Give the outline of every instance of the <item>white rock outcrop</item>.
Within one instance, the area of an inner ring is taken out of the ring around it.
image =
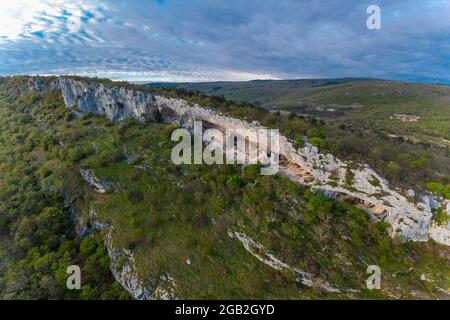
[[[101,193],[105,193],[109,191],[112,187],[112,184],[109,182],[101,179],[95,176],[94,172],[90,169],[80,169],[80,173],[83,178],[89,185],[93,187],[96,192]]]
[[[136,299],[141,300],[152,300],[153,298],[149,288],[152,288],[147,284],[142,282],[141,277],[138,273],[135,264],[135,260],[131,251],[127,249],[119,249],[113,245],[111,229],[106,234],[105,243],[111,262],[110,269],[116,279],[124,289]]]
[[[294,273],[297,277],[297,282],[301,283],[309,287],[316,287],[328,292],[340,293],[342,290],[334,286],[323,280],[314,278],[312,275],[296,267],[290,265],[282,261],[273,254],[266,251],[262,245],[249,237],[243,233],[229,231],[228,234],[230,238],[239,240],[243,245],[246,250],[260,261],[266,265],[274,269],[279,270],[288,270]]]
[[[155,120],[158,113],[155,103],[155,98],[150,94],[121,87],[114,87],[103,84],[87,83],[66,78],[59,78],[58,84],[62,91],[65,103],[68,108],[77,108],[82,112],[89,112],[97,114],[103,114],[113,121],[120,121],[130,117],[135,117],[141,121],[150,120]]]

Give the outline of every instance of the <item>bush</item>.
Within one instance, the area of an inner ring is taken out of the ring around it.
[[[68,151],[68,159],[72,161],[73,162],[77,162],[87,157],[92,154],[93,154],[94,151],[92,147],[82,147],[76,146],[78,147],[73,148]]]
[[[345,176],[345,183],[348,187],[352,187],[353,183],[354,176],[355,176],[354,172],[350,169],[347,169]]]
[[[143,199],[143,195],[141,191],[137,190],[132,190],[128,192],[128,200],[133,203],[137,203],[142,201]]]
[[[44,166],[39,169],[39,173],[42,179],[44,179],[52,174],[52,168],[50,166],[46,166],[46,165]]]
[[[69,122],[76,119],[76,114],[73,112],[69,112],[67,113],[66,114],[64,120],[66,121],[70,121]]]
[[[372,177],[370,181],[369,179],[369,182],[372,186],[377,187],[381,186],[380,185],[380,181],[377,177],[373,176]]]
[[[87,257],[94,254],[96,252],[97,248],[97,243],[94,237],[87,237],[83,239],[80,245],[80,253],[86,257]]]
[[[322,138],[318,137],[314,137],[310,139],[309,140],[310,144],[319,148],[320,150],[320,148],[324,148],[325,146],[325,142]]]
[[[242,178],[238,175],[231,175],[227,180],[227,185],[232,188],[240,188],[244,186],[245,184]]]
[[[293,144],[295,149],[298,149],[304,147],[305,144],[303,138],[299,137],[300,138],[295,139]]]
[[[445,199],[450,199],[450,184],[445,185],[440,183],[434,182],[426,184],[426,189],[439,196]]]
[[[305,194],[307,201],[306,207],[309,212],[316,212],[326,207],[326,205],[330,202],[322,193],[318,192],[312,192],[308,190]]]
[[[440,209],[437,209],[433,216],[433,220],[440,226],[444,226],[446,223],[450,221],[450,217],[446,211],[442,208],[438,208]]]
[[[420,159],[412,160],[410,163],[413,168],[422,168],[426,167],[429,156],[425,155],[419,158]]]
[[[243,176],[245,180],[250,181],[255,181],[260,174],[261,166],[260,164],[252,164],[254,165],[249,165],[244,168],[244,172]]]

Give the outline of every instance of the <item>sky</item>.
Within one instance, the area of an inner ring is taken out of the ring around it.
[[[197,81],[358,77],[367,77],[419,82],[444,83],[450,84],[450,0],[251,0],[98,0],[0,0],[0,75],[29,74],[75,74],[133,81]],[[368,18],[367,7],[373,4],[378,5],[381,13],[381,29],[370,30],[365,23]]]

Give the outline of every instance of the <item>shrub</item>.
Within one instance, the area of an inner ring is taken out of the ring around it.
[[[325,146],[325,142],[322,138],[318,137],[314,137],[310,139],[309,140],[309,141],[312,145],[317,147],[320,148],[324,148]]]
[[[142,201],[143,199],[143,195],[141,191],[137,190],[132,190],[128,192],[128,200],[133,203],[137,203]]]
[[[296,150],[297,149],[304,147],[305,144],[303,138],[300,137],[294,140],[294,144],[293,144]]]
[[[71,121],[75,119],[76,119],[76,114],[73,112],[67,112],[64,119],[66,121]]]
[[[113,150],[109,150],[101,152],[96,158],[96,164],[100,166],[105,166],[112,163],[119,162],[125,159],[125,156],[123,152],[117,149],[111,149]],[[134,159],[133,163],[138,163],[139,161],[138,160],[140,159]]]
[[[440,226],[444,226],[446,223],[450,221],[450,217],[446,211],[442,208],[438,208],[440,209],[437,209],[433,216],[433,220]]]
[[[309,212],[316,212],[320,210],[325,208],[328,203],[330,202],[322,193],[318,192],[312,192],[308,190],[305,194],[307,201],[306,207]]]
[[[425,185],[426,189],[441,197],[445,199],[450,199],[450,184],[445,185],[440,183],[434,182],[432,182]]]
[[[345,183],[348,187],[352,187],[353,183],[354,176],[355,176],[354,172],[350,169],[347,169],[345,176]]]
[[[87,237],[83,239],[80,245],[80,253],[86,257],[92,255],[96,252],[97,248],[97,243],[94,237]]]
[[[261,165],[259,164],[252,164],[254,165],[249,165],[244,168],[244,172],[243,176],[245,180],[250,181],[255,181],[259,175],[260,173]]]
[[[430,158],[426,155],[419,158],[420,159],[412,160],[410,163],[413,168],[422,168],[426,167],[428,158]]]
[[[244,186],[245,184],[242,178],[238,175],[231,175],[227,180],[227,185],[232,188],[240,188]]]
[[[372,177],[369,181],[370,184],[375,187],[379,187],[380,185],[380,181],[377,177],[373,176]]]
[[[82,147],[76,146],[78,147],[73,148],[68,151],[68,159],[72,161],[73,162],[77,162],[85,158],[93,153],[94,151],[92,147]]]
[[[49,166],[45,165],[39,169],[39,173],[42,179],[44,179],[52,174],[52,168]]]

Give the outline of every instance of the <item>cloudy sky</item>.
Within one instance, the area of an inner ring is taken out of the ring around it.
[[[189,81],[340,77],[371,77],[414,81],[450,83],[450,0],[257,0],[98,0],[0,0],[0,75],[25,74],[76,74],[145,81]],[[381,9],[381,30],[369,30],[366,25],[367,7],[376,3]]]

